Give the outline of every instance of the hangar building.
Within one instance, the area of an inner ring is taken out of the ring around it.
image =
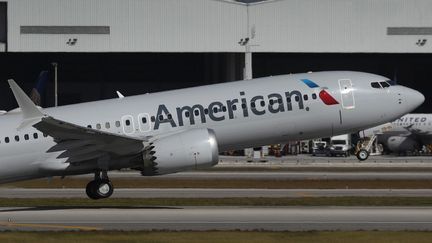
[[[327,70],[354,70],[372,72],[384,75],[406,85],[419,89],[427,96],[427,81],[432,75],[431,67],[432,61],[432,0],[270,0],[264,1],[242,0],[34,0],[0,0],[0,52],[0,79],[14,78],[30,90],[41,69],[53,71],[51,63],[58,62],[58,71],[60,104],[73,103],[115,97],[115,90],[120,90],[127,95],[242,79],[244,75],[244,58],[246,49],[253,53],[253,73],[255,77],[300,72]],[[0,88],[1,109],[13,108],[15,105],[4,82]],[[45,106],[51,106],[53,98],[51,81],[45,99]],[[429,112],[430,102],[426,102],[418,111]]]

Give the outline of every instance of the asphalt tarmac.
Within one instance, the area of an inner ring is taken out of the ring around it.
[[[285,231],[334,230],[432,230],[432,212],[431,208],[413,207],[283,207],[279,208],[271,207],[195,207],[163,208],[154,207],[150,208],[21,208],[0,208],[0,230],[47,231],[80,230],[260,230]]]
[[[432,197],[432,189],[209,189],[187,188],[137,188],[125,189],[115,189],[112,198],[242,198],[247,197],[251,198],[264,197],[277,198],[288,197],[292,198],[309,197]],[[83,189],[33,189],[11,188],[2,188],[0,191],[0,198],[87,198],[84,187]]]

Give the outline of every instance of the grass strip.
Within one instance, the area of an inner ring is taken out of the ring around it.
[[[157,177],[148,178],[144,177],[131,179],[125,178],[112,178],[113,183],[116,188],[236,188],[240,189],[247,188],[272,189],[364,189],[428,189],[432,188],[432,180],[345,180],[331,179],[327,180],[317,179],[295,180],[289,179],[176,179]],[[85,188],[90,179],[86,178],[69,177],[64,179],[55,178],[51,180],[42,179],[5,184],[0,187],[37,188]]]
[[[105,232],[8,232],[0,233],[0,242],[6,243],[25,242],[64,243],[75,242],[86,243],[109,242],[122,242],[126,243],[139,242],[166,243],[174,242],[177,243],[193,243],[197,242],[216,243],[265,243],[267,242],[306,243],[312,242],[317,243],[325,242],[340,243],[350,242],[351,243],[368,243],[372,242],[389,243],[403,242],[418,243],[430,243],[432,236],[432,232],[403,231],[399,232],[375,231],[365,231],[343,232],[342,231],[330,232],[326,231],[322,232],[313,231],[309,232],[265,232],[221,231],[199,232],[112,232],[103,231]]]
[[[287,206],[432,206],[432,197],[312,197],[306,197],[302,198],[162,198],[139,199],[117,198],[113,198],[101,200],[97,200],[73,198],[68,198],[56,199],[52,198],[30,199],[0,199],[0,207],[13,207],[52,208],[72,208],[76,207],[85,208],[98,208],[102,207],[125,208],[171,207],[194,206]]]

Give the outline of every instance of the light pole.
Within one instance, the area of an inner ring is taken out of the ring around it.
[[[58,72],[57,74],[58,70],[58,64],[57,62],[54,62],[50,64],[54,67],[54,94],[55,102],[54,106],[57,107],[58,105]]]

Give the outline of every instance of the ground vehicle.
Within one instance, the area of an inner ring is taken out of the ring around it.
[[[313,150],[312,155],[315,156],[320,155],[329,156],[330,154],[330,150],[326,141],[314,141],[313,144]]]
[[[349,134],[344,134],[346,135],[333,136],[330,140],[330,155],[333,156],[343,156],[347,157],[350,155],[351,145],[351,135]]]

